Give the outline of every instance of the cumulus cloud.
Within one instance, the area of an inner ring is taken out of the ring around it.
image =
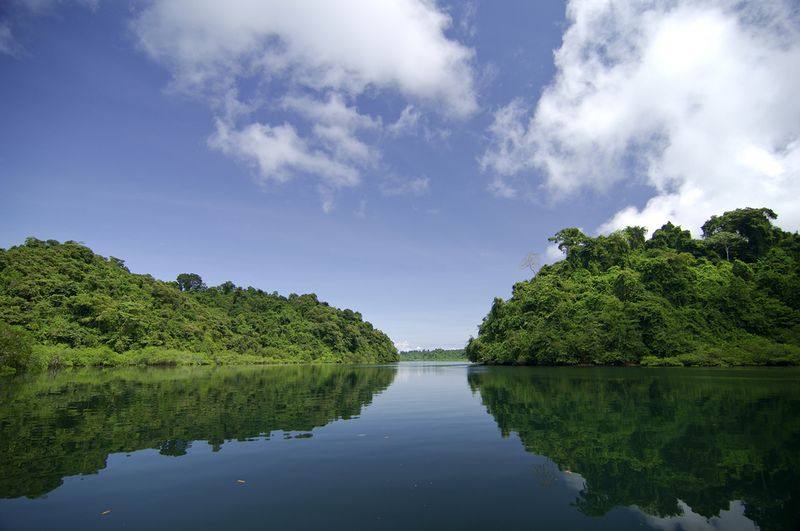
[[[365,92],[391,91],[410,102],[398,121],[387,129],[391,137],[413,128],[420,115],[419,107],[434,109],[447,118],[465,118],[477,110],[473,69],[473,51],[445,35],[453,20],[429,0],[343,0],[335,3],[322,0],[271,1],[255,0],[151,0],[131,24],[142,50],[152,59],[166,66],[172,74],[171,88],[202,97],[220,117],[209,145],[257,167],[261,181],[284,182],[299,174],[316,174],[322,179],[323,203],[331,205],[335,188],[357,184],[364,169],[375,166],[381,155],[363,135],[383,127],[381,119],[361,114],[354,102]],[[277,105],[291,116],[282,125],[244,119],[256,110]],[[296,119],[307,121],[308,131],[297,126]],[[246,87],[249,98],[239,97]]]
[[[516,174],[531,166],[532,146],[529,132],[523,122],[527,111],[521,100],[517,99],[495,112],[493,122],[489,127],[488,131],[492,140],[492,146],[480,160],[481,170],[492,170],[496,174],[487,188],[497,197],[512,198],[517,196],[517,190],[508,180],[502,177]]]
[[[708,215],[743,206],[769,206],[780,214],[779,224],[792,230],[800,226],[800,107],[800,16],[788,1],[773,0],[745,3],[729,0],[677,0],[670,2],[619,0],[570,0],[566,8],[569,26],[555,55],[556,76],[531,110],[520,98],[497,110],[489,134],[491,144],[480,160],[481,167],[493,177],[491,188],[497,195],[510,196],[530,176],[541,176],[543,188],[558,198],[586,188],[606,190],[621,181],[635,179],[650,185],[654,194],[642,209],[631,206],[615,214],[600,230],[607,231],[630,224],[643,225],[653,230],[669,219],[696,231]]]
[[[344,0],[336,2],[321,0],[270,1],[252,0],[233,0],[223,3],[211,0],[156,0],[134,21],[134,29],[144,50],[152,57],[170,66],[179,85],[192,86],[216,81],[220,76],[260,73],[264,75],[285,75],[306,86],[319,89],[336,89],[358,95],[369,85],[381,88],[394,88],[408,96],[439,104],[455,115],[467,115],[476,110],[470,49],[446,38],[444,33],[452,21],[430,2],[422,0],[396,0],[381,2],[366,0]]]
[[[346,104],[341,96],[333,93],[325,102],[311,97],[290,95],[283,98],[282,103],[283,108],[294,111],[312,121],[326,125],[335,125],[350,130],[380,128],[380,121],[368,116],[359,114],[355,108]]]
[[[287,123],[277,126],[271,126],[267,124],[254,123],[233,131],[223,120],[218,120],[216,131],[209,139],[210,145],[226,154],[239,158],[256,165],[264,180],[274,180],[278,182],[284,182],[290,179],[294,172],[299,172],[319,175],[324,182],[333,187],[354,186],[361,180],[357,171],[333,158],[322,151],[312,149],[305,140],[299,137],[294,127]]]
[[[309,121],[312,125],[312,136],[331,153],[338,160],[354,167],[374,165],[379,158],[379,152],[359,139],[357,135],[359,131],[381,129],[381,122],[371,117],[359,114],[354,107],[346,105],[341,97],[337,95],[331,95],[327,101],[322,101],[309,97],[287,96],[282,101],[283,108],[290,110]]]

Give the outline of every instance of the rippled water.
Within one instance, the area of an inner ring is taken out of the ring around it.
[[[0,380],[0,527],[4,529],[542,529],[797,530],[800,511],[800,371],[793,369],[739,369],[735,370],[491,368],[454,363],[402,363],[396,366],[315,366],[77,371]]]

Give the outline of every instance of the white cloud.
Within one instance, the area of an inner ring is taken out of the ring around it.
[[[292,111],[308,120],[312,125],[312,135],[338,160],[354,165],[372,166],[379,158],[379,152],[360,140],[357,136],[358,131],[380,129],[381,122],[368,116],[362,115],[354,108],[345,104],[342,97],[334,94],[326,102],[307,97],[289,96],[284,98],[282,103],[284,108]]]
[[[327,125],[335,125],[352,130],[380,128],[381,122],[368,116],[362,115],[353,107],[347,105],[341,95],[331,94],[327,101],[322,101],[305,96],[298,96],[290,95],[283,98],[282,105],[285,109],[291,110],[312,121]]]
[[[423,137],[430,146],[439,147],[448,147],[448,140],[452,134],[452,130],[448,128],[438,127],[431,127],[426,123],[423,128]]]
[[[409,341],[405,340],[398,340],[394,341],[395,348],[399,351],[412,351],[421,350],[421,347],[417,346],[413,346]]]
[[[5,54],[13,56],[17,54],[17,44],[15,40],[9,24],[5,22],[0,23],[0,54]]]
[[[247,74],[284,75],[305,86],[318,89],[332,89],[358,94],[368,86],[397,89],[407,96],[438,104],[454,115],[465,116],[476,110],[471,63],[473,54],[471,50],[445,37],[444,32],[451,24],[451,19],[426,0],[344,0],[333,2],[322,0],[269,1],[257,0],[156,0],[134,21],[134,29],[144,50],[153,58],[170,66],[178,84],[187,87],[217,81],[222,77]]]
[[[459,23],[460,30],[470,37],[475,37],[477,33],[477,17],[478,5],[477,0],[468,0],[462,3],[463,11]]]
[[[271,126],[267,124],[253,123],[242,128],[234,130],[222,120],[218,120],[216,130],[209,140],[210,146],[226,154],[243,160],[256,166],[263,181],[285,182],[292,178],[295,172],[318,175],[329,188],[353,186],[359,183],[360,179],[358,171],[321,151],[313,150],[303,139],[298,136],[294,127],[287,123],[277,126]]]
[[[380,158],[378,151],[357,138],[359,131],[377,129],[381,127],[380,121],[361,115],[352,107],[346,105],[341,96],[334,94],[324,101],[302,96],[287,96],[282,99],[280,106],[312,124],[308,135],[301,137],[294,126],[288,123],[276,126],[257,122],[237,127],[232,119],[217,119],[216,132],[208,139],[209,146],[246,163],[258,170],[258,179],[263,185],[270,182],[284,183],[300,175],[308,175],[321,179],[318,187],[323,211],[329,212],[334,208],[336,190],[342,188],[355,186],[361,182],[363,170],[375,166]]]
[[[558,249],[558,245],[554,243],[547,246],[544,253],[543,260],[543,264],[552,264],[559,261],[563,260],[565,258],[565,254],[560,250]]]
[[[477,111],[472,50],[445,36],[453,21],[430,0],[345,0],[334,2],[323,0],[268,1],[260,0],[151,0],[131,24],[143,51],[152,59],[168,67],[173,77],[171,88],[201,97],[222,118],[209,144],[258,167],[262,180],[287,181],[295,175],[321,172],[324,205],[332,205],[335,189],[357,183],[363,170],[377,164],[381,153],[363,137],[370,131],[383,129],[382,120],[361,114],[354,103],[360,94],[388,91],[401,95],[409,102],[399,121],[387,129],[392,137],[414,126],[420,115],[419,107],[431,109],[449,118],[464,118]],[[275,104],[290,114],[285,124],[255,123],[240,125],[246,115],[263,108],[274,108]],[[308,122],[310,131],[297,127],[296,118]],[[240,101],[244,87],[248,89],[247,103]],[[262,150],[278,150],[272,155]]]
[[[449,128],[432,125],[428,116],[412,105],[407,105],[403,110],[397,120],[386,127],[386,131],[390,137],[400,137],[421,136],[429,146],[439,148],[446,147],[452,132]]]
[[[411,105],[407,105],[403,110],[396,122],[390,124],[387,128],[388,133],[393,136],[400,136],[413,133],[416,129],[421,117],[421,113]]]
[[[506,176],[518,173],[530,166],[532,152],[535,148],[532,144],[531,135],[523,122],[527,111],[521,100],[517,99],[495,112],[493,122],[489,127],[488,131],[492,140],[492,146],[479,161],[482,170],[490,170],[499,176]],[[502,192],[495,194],[503,197],[513,197],[513,187],[503,179],[495,178],[495,184],[490,186],[490,190]]]
[[[384,196],[401,196],[405,195],[418,196],[423,195],[429,191],[429,179],[424,176],[411,179],[404,179],[394,176],[388,176],[384,184],[382,190]]]
[[[620,211],[601,227],[605,232],[629,224],[645,225],[653,230],[669,219],[695,230],[712,214],[743,206],[767,206],[779,212],[779,224],[790,229],[800,228],[800,110],[800,35],[798,15],[788,3],[777,0],[747,3],[730,0],[678,0],[671,2],[641,2],[630,0],[571,0],[566,8],[570,24],[555,55],[557,74],[532,111],[519,99],[498,110],[489,132],[492,144],[480,160],[481,167],[494,177],[492,188],[506,194],[528,174],[542,174],[544,187],[557,198],[587,188],[606,190],[620,181],[638,179],[652,187],[654,195],[641,210],[632,206]]]
[[[500,177],[496,176],[491,181],[487,187],[488,190],[496,197],[509,199],[517,197],[517,190],[508,184],[506,180]]]

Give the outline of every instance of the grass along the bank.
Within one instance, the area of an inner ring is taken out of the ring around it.
[[[106,347],[76,348],[60,345],[54,346],[35,344],[14,353],[12,358],[7,352],[5,356],[0,356],[0,375],[8,375],[20,372],[37,372],[55,369],[85,367],[124,367],[171,366],[234,365],[320,363],[336,363],[341,361],[332,356],[309,359],[298,357],[273,357],[242,354],[230,351],[196,352],[184,350],[154,347],[150,347],[122,352],[116,352]]]
[[[790,344],[779,344],[758,336],[742,336],[718,346],[713,345],[690,352],[668,357],[644,356],[640,361],[641,366],[658,367],[689,367],[693,366],[704,367],[764,366],[800,366],[800,347]]]
[[[283,360],[251,355],[245,355],[229,351],[209,352],[199,352],[151,347],[119,353],[104,347],[79,349],[63,346],[52,346],[36,345],[33,349],[31,359],[27,367],[29,371],[73,367],[113,367],[136,366],[181,366],[204,365],[230,365],[280,363],[284,363],[288,360]]]

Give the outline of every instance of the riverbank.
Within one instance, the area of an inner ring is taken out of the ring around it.
[[[80,349],[62,346],[34,345],[23,372],[36,372],[64,368],[95,367],[197,366],[230,365],[302,364],[306,363],[325,364],[343,363],[341,359],[324,355],[318,358],[304,357],[283,358],[279,357],[266,357],[236,353],[231,351],[199,352],[151,347],[123,352],[116,352],[110,349],[101,347]],[[1,366],[0,375],[14,374],[18,371],[12,367]]]
[[[638,362],[614,363],[572,363],[550,364],[515,363],[500,363],[488,361],[481,361],[475,362],[483,365],[506,366],[573,367],[589,368],[594,367],[739,367],[775,367],[800,366],[800,348],[791,345],[767,344],[758,349],[748,349],[741,346],[711,348],[667,357],[645,356]]]

